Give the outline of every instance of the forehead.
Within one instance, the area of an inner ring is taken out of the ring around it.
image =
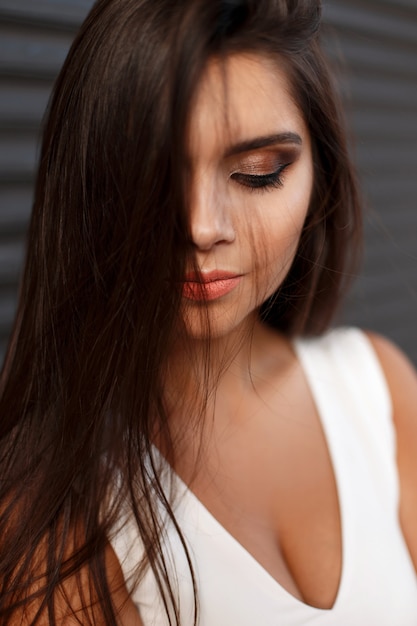
[[[198,86],[190,112],[187,146],[190,157],[195,160],[227,151],[229,145],[252,138],[280,133],[293,132],[307,140],[308,132],[301,113],[292,95],[289,81],[283,67],[263,56],[254,54],[236,54],[221,61],[217,59],[210,60]]]

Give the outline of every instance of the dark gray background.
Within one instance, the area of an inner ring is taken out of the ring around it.
[[[417,0],[326,0],[325,5],[326,45],[335,64],[352,130],[352,145],[365,196],[366,243],[364,265],[345,308],[344,321],[379,331],[394,339],[417,364]],[[52,85],[76,31],[92,2],[87,0],[0,0],[0,363],[14,313],[26,231],[30,211],[41,121]]]

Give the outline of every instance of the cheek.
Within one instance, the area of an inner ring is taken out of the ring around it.
[[[296,251],[307,214],[309,206],[310,194],[301,191],[292,195],[290,200],[282,198],[280,202],[278,203],[265,213],[259,234],[259,251],[264,250],[266,255],[271,262],[280,261],[286,265],[289,259],[292,259]]]
[[[264,300],[276,291],[285,278],[294,260],[310,203],[310,185],[303,189],[293,190],[291,194],[284,194],[278,199],[268,199],[268,205],[264,204],[262,212],[257,212],[259,218],[254,237],[256,244],[254,248],[258,287],[261,291],[261,300]]]

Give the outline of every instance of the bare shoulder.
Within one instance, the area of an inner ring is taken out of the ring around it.
[[[110,592],[117,616],[118,622],[118,626],[143,626],[138,612],[128,592],[123,575],[122,569],[116,554],[110,544],[107,544],[105,555],[106,579],[107,577]],[[70,599],[71,608],[77,616],[82,622],[83,609],[80,605],[79,580],[83,582],[84,600],[85,598],[85,591],[90,588],[88,577],[81,571],[81,578],[76,581],[69,579],[66,583],[66,587],[62,596],[67,600]],[[91,603],[89,609],[90,617],[93,617],[92,623],[105,624],[104,617],[95,602],[95,598],[87,598]],[[63,619],[62,626],[73,626],[72,619]],[[80,623],[77,619],[76,624]]]
[[[367,335],[371,342],[377,354],[385,374],[392,398],[395,424],[397,429],[401,429],[410,430],[409,435],[413,432],[417,435],[417,372],[413,365],[408,358],[394,343],[378,334],[367,332]],[[417,451],[417,438],[415,443]]]
[[[388,340],[376,334],[368,333],[369,338],[373,345],[383,368],[391,394],[393,409],[393,417],[397,439],[397,460],[400,483],[400,519],[403,531],[414,565],[417,571],[417,531],[415,521],[417,517],[417,371],[401,350]]]
[[[143,623],[135,606],[127,590],[125,583],[121,566],[115,553],[112,547],[108,544],[106,554],[106,571],[115,606],[118,607],[119,626],[143,626]]]
[[[54,599],[57,626],[78,626],[85,623],[103,625],[107,622],[94,596],[90,594],[91,586],[87,571],[80,571],[75,575],[68,578],[59,586]],[[108,545],[106,549],[105,557],[106,575],[112,600],[116,611],[118,626],[143,626],[140,616],[127,590],[120,564],[112,547]],[[33,622],[38,626],[46,626],[50,623],[45,610],[39,615],[39,600],[34,599],[30,605],[25,605],[21,612],[17,611],[12,615],[11,626],[30,626]],[[32,588],[30,592],[36,594],[36,589]]]

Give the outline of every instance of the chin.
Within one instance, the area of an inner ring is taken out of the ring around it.
[[[237,339],[253,326],[255,319],[257,319],[257,311],[252,310],[238,314],[232,313],[220,306],[218,311],[209,306],[207,307],[202,307],[196,310],[192,307],[187,309],[184,313],[184,327],[186,335],[191,339],[202,341],[203,340],[220,340],[235,337]]]

